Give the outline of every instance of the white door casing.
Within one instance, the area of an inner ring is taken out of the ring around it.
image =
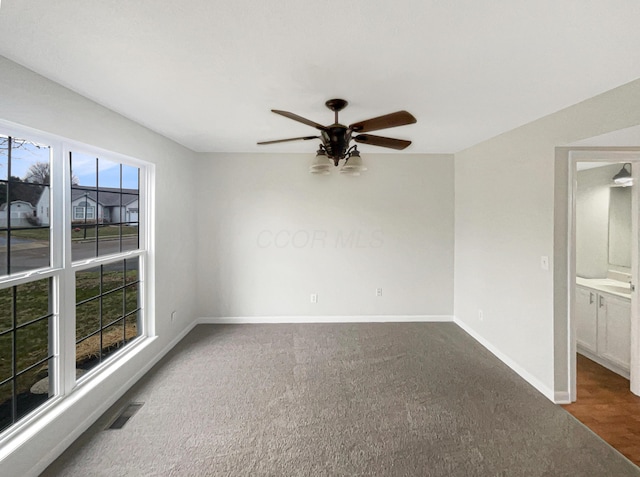
[[[592,150],[585,149],[569,151],[568,196],[568,257],[567,289],[569,294],[568,345],[569,355],[567,359],[569,382],[569,393],[570,401],[574,402],[577,398],[576,375],[577,316],[576,255],[576,218],[577,162],[602,162],[621,163],[628,162],[632,164],[632,173],[634,180],[632,199],[632,267],[631,271],[632,281],[635,287],[631,294],[631,312],[629,336],[630,390],[635,394],[640,396],[640,306],[637,287],[640,283],[640,268],[638,264],[640,257],[640,221],[638,215],[640,211],[640,150],[615,150],[607,151],[600,147]]]
[[[632,165],[633,187],[632,200],[632,253],[631,257],[632,261],[632,274],[630,340],[630,389],[633,394],[640,395],[640,308],[640,300],[638,300],[638,286],[640,283],[640,268],[639,264],[640,256],[639,250],[640,246],[640,221],[638,215],[640,212],[640,162],[634,162]]]

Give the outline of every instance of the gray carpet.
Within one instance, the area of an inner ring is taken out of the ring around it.
[[[640,470],[557,405],[550,402],[451,322],[376,324],[199,325],[93,427],[44,472],[44,476],[542,476],[640,476]],[[146,403],[121,430],[102,430],[120,408],[128,401],[142,401]]]

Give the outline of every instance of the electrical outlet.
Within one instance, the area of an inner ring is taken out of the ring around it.
[[[310,302],[313,303],[317,303],[318,299],[318,295],[314,293],[310,295]]]
[[[382,288],[376,288],[376,295],[377,297],[381,297],[382,295]]]
[[[479,321],[483,321],[483,312],[484,311],[480,310],[478,312],[478,317]]]

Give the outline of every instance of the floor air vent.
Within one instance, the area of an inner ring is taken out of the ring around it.
[[[128,421],[145,403],[139,402],[132,402],[126,406],[107,428],[108,429],[121,429]]]

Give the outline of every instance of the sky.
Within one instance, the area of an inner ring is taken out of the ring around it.
[[[72,173],[79,181],[78,185],[96,187],[96,168],[98,182],[100,187],[120,188],[120,163],[99,156],[96,164],[96,156],[72,152]],[[50,147],[21,141],[20,146],[12,148],[11,176],[25,178],[31,165],[39,162],[50,163]],[[122,164],[122,187],[126,189],[138,189],[138,168]],[[7,147],[2,140],[7,138],[0,135],[0,180],[6,180],[8,169]]]

